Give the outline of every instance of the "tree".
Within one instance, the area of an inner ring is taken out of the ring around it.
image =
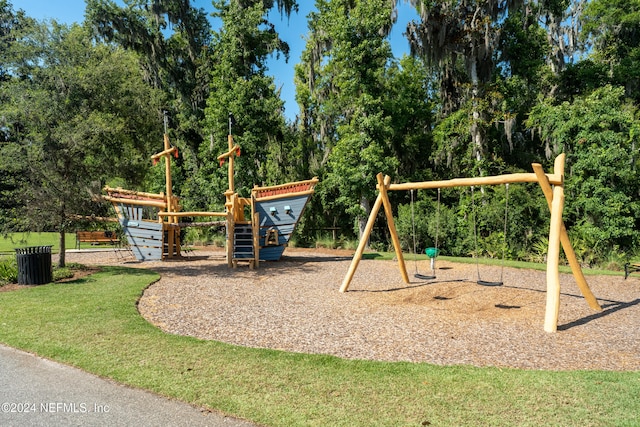
[[[164,94],[163,107],[169,114],[169,130],[172,143],[179,147],[182,156],[173,164],[174,174],[174,185],[178,193],[182,185],[183,167],[191,174],[199,168],[196,154],[200,146],[206,139],[202,127],[206,102],[209,96],[209,73],[215,61],[212,50],[211,25],[204,10],[192,6],[191,0],[125,0],[123,7],[110,0],[87,0],[87,21],[97,38],[112,43],[139,54],[146,82],[154,88],[162,90]]]
[[[477,1],[472,0],[449,0],[441,2],[414,1],[421,17],[420,22],[411,22],[407,29],[413,53],[425,58],[439,75],[444,129],[440,129],[440,133],[446,136],[442,140],[445,144],[447,130],[454,130],[452,137],[454,152],[446,154],[448,158],[466,156],[474,161],[475,174],[486,174],[494,158],[500,157],[499,139],[490,135],[490,125],[503,125],[506,137],[511,138],[515,116],[512,106],[505,105],[503,87],[496,86],[495,76],[500,73],[513,73],[530,79],[533,75],[525,72],[527,65],[538,65],[541,53],[556,77],[564,68],[567,57],[571,58],[577,47],[577,19],[582,1],[567,2],[563,0],[546,1],[506,0]],[[541,46],[538,28],[545,28],[548,50]],[[470,135],[469,143],[463,144],[461,131],[466,126]],[[529,40],[518,36],[516,25],[522,25],[522,32],[534,37]],[[509,35],[517,37],[517,45],[502,37],[505,32]],[[528,49],[515,49],[524,46],[522,41],[529,41]],[[466,165],[461,165],[465,169],[471,169]],[[506,67],[499,69],[498,64]],[[440,151],[450,148],[445,146]]]
[[[434,163],[432,129],[435,122],[436,98],[433,87],[434,81],[434,76],[420,57],[404,56],[399,61],[390,63],[385,73],[384,80],[385,87],[384,104],[384,109],[390,116],[390,125],[392,133],[389,137],[393,155],[398,161],[398,167],[396,173],[400,181],[423,181],[433,174]]]
[[[237,144],[241,147],[241,156],[236,159],[236,187],[245,197],[254,185],[275,184],[274,179],[281,176],[269,166],[275,152],[284,142],[285,128],[283,103],[276,89],[273,78],[266,75],[266,61],[269,55],[288,54],[288,45],[280,39],[273,26],[265,17],[272,2],[214,1],[214,6],[218,11],[214,15],[222,20],[222,27],[213,35],[217,65],[210,71],[211,95],[207,101],[205,127],[211,136],[210,143],[201,145],[198,152],[200,167],[186,188],[189,197],[200,208],[210,209],[221,206],[222,195],[227,188],[226,168],[219,168],[216,157],[227,150],[227,135],[229,131],[229,114],[235,119],[231,131]]]
[[[487,149],[486,130],[487,116],[481,104],[485,95],[484,86],[490,82],[494,69],[494,53],[499,36],[499,21],[505,19],[508,12],[507,2],[497,0],[480,2],[452,0],[430,4],[420,3],[421,23],[410,23],[407,29],[413,53],[425,57],[430,64],[437,65],[441,76],[441,100],[443,104],[443,112],[447,114],[463,107],[465,98],[470,99],[469,111],[472,117],[470,121],[471,142],[475,159],[480,162],[486,155]],[[468,98],[459,92],[463,87],[459,84],[465,81],[470,85]]]
[[[21,189],[24,200],[24,217],[30,230],[54,230],[60,233],[60,266],[65,264],[64,234],[72,225],[71,214],[103,214],[93,200],[107,180],[117,177],[132,185],[142,181],[148,168],[149,147],[159,139],[159,107],[155,93],[143,82],[136,56],[112,45],[94,44],[85,28],[75,25],[71,27],[59,25],[54,21],[49,24],[36,23],[11,45],[13,56],[7,63],[12,79],[2,86],[2,98],[8,101],[0,107],[1,125],[11,137],[11,142],[2,149],[12,154],[12,158],[25,174],[25,181]]]
[[[637,196],[640,192],[640,181],[638,177],[638,137],[640,129],[637,107],[624,99],[624,88],[605,86],[588,95],[577,97],[573,103],[565,102],[555,106],[552,102],[541,103],[533,109],[527,123],[530,128],[539,132],[541,138],[551,146],[554,154],[562,152],[567,153],[567,182],[566,187],[567,201],[565,220],[572,236],[577,253],[589,263],[618,251],[635,247],[639,242],[640,236],[637,231],[640,217],[640,203]]]
[[[636,103],[640,102],[640,0],[594,0],[587,3],[582,19],[583,28],[582,39],[593,46],[593,51],[591,58],[595,64],[601,64],[605,66],[605,70],[610,77],[612,84],[624,86],[627,96],[631,97]]]
[[[386,0],[368,1],[328,1],[320,0],[316,2],[318,12],[312,14],[309,22],[310,34],[302,64],[298,68],[298,86],[302,92],[298,98],[301,103],[303,131],[313,139],[320,151],[321,163],[327,168],[319,191],[326,204],[335,211],[346,211],[351,218],[357,218],[358,230],[361,235],[375,192],[375,177],[378,172],[394,173],[398,166],[397,159],[393,156],[391,118],[386,108],[386,68],[392,57],[390,46],[385,37],[393,24],[392,3]]]
[[[213,1],[214,17],[223,19],[223,29],[214,33],[204,10],[196,8],[190,0],[126,0],[123,8],[108,0],[89,0],[87,8],[89,20],[100,36],[141,54],[148,83],[163,89],[166,95],[166,108],[170,111],[172,140],[181,150],[182,156],[175,166],[178,178],[183,167],[188,177],[174,182],[186,205],[192,208],[210,209],[219,205],[219,195],[226,187],[226,179],[217,171],[215,157],[222,151],[226,151],[227,118],[230,112],[234,112],[237,122],[233,132],[242,132],[237,137],[245,154],[238,162],[248,183],[263,183],[270,180],[268,171],[277,171],[269,166],[270,159],[280,158],[276,153],[267,154],[271,148],[281,146],[283,139],[284,121],[281,116],[283,108],[272,80],[265,75],[267,56],[279,52],[288,55],[288,45],[277,37],[273,26],[265,18],[268,11],[276,6],[281,13],[288,15],[298,7],[294,0],[226,1]]]
[[[15,229],[21,229],[23,216],[19,214],[23,206],[22,191],[20,191],[25,179],[25,165],[17,160],[19,153],[15,146],[18,136],[9,131],[8,127],[0,123],[0,175],[0,230],[3,234]],[[22,37],[23,32],[33,25],[33,20],[26,17],[22,11],[14,12],[11,4],[5,0],[0,0],[0,105],[9,105],[10,99],[7,95],[12,76],[19,77],[19,71],[12,68],[10,63],[16,40]]]

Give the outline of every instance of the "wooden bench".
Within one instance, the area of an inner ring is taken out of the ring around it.
[[[76,231],[76,248],[80,249],[81,242],[89,242],[93,244],[108,243],[114,245],[119,243],[119,239],[114,231]]]
[[[632,263],[626,263],[624,267],[625,269],[625,280],[628,278],[631,273],[640,271],[640,263],[636,262]]]

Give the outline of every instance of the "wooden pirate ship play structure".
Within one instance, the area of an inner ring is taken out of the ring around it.
[[[131,249],[137,260],[162,260],[181,256],[180,228],[191,225],[178,220],[187,217],[215,217],[226,226],[226,256],[229,267],[236,267],[239,262],[248,262],[251,268],[257,267],[260,261],[279,261],[318,181],[317,178],[274,186],[253,188],[250,197],[240,197],[235,190],[234,179],[234,158],[240,155],[240,147],[234,143],[231,133],[231,117],[228,138],[228,151],[217,157],[220,163],[228,162],[228,176],[229,186],[225,194],[225,212],[182,212],[178,197],[172,195],[171,170],[171,156],[178,156],[177,148],[171,146],[166,130],[166,116],[165,119],[164,150],[152,156],[154,162],[165,160],[166,193],[155,194],[108,187],[103,188],[107,194],[104,198],[112,203]]]

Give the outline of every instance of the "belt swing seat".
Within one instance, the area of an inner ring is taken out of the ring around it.
[[[504,284],[503,279],[504,275],[505,257],[507,242],[507,231],[509,199],[509,185],[508,182],[505,186],[505,203],[504,220],[503,239],[500,277],[499,281],[490,281],[481,279],[479,264],[478,241],[477,234],[477,211],[474,193],[474,186],[471,186],[472,208],[474,217],[473,226],[474,244],[475,248],[474,255],[476,259],[476,269],[477,277],[476,284],[483,286],[501,286]]]

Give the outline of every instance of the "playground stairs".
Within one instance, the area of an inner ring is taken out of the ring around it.
[[[253,232],[251,223],[236,223],[234,228],[233,251],[232,262],[235,267],[239,261],[245,261],[250,263],[251,268],[253,265],[254,259],[253,236]]]

